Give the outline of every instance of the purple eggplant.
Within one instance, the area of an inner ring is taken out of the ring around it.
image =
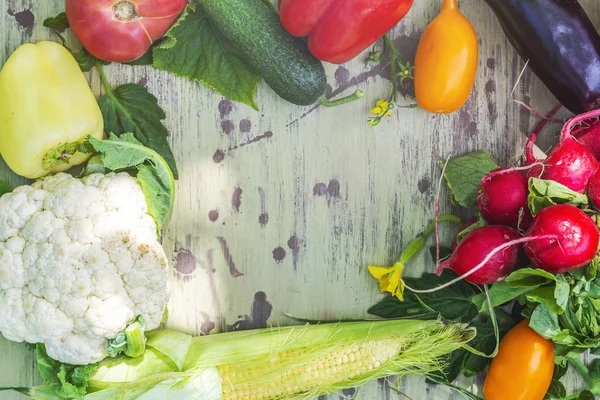
[[[494,12],[509,40],[524,61],[530,60],[528,65],[554,95],[560,103],[572,112],[578,114],[600,107],[600,36],[585,11],[577,0],[485,0]]]

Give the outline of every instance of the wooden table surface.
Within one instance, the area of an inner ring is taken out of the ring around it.
[[[112,85],[137,81],[157,96],[168,117],[166,123],[180,172],[174,214],[163,235],[163,245],[172,262],[169,327],[193,334],[213,334],[227,330],[264,327],[270,324],[294,324],[283,313],[314,319],[333,320],[367,317],[366,309],[381,298],[375,281],[366,272],[367,263],[382,265],[394,263],[403,245],[432,220],[440,160],[475,149],[487,149],[500,164],[515,161],[527,134],[538,122],[538,118],[511,100],[510,93],[524,65],[510,45],[484,0],[462,0],[459,5],[479,33],[479,67],[474,91],[465,107],[452,115],[438,116],[419,110],[399,110],[375,129],[367,128],[366,117],[376,99],[388,96],[390,85],[387,62],[365,68],[361,58],[341,66],[327,64],[330,94],[347,95],[360,88],[367,94],[363,100],[334,109],[294,106],[281,100],[263,83],[257,93],[258,112],[246,106],[232,103],[208,88],[148,67],[113,65],[104,68]],[[0,5],[0,30],[5,44],[0,54],[2,64],[21,43],[55,38],[41,23],[64,9],[62,0],[3,0]],[[0,339],[0,385],[26,386],[39,381],[30,347]],[[428,22],[439,12],[441,0],[418,0],[407,17],[390,33],[402,54],[412,60],[418,39]],[[525,72],[513,96],[545,113],[557,102],[530,71]],[[409,378],[399,386],[412,399],[458,399],[445,388],[427,386],[421,378]],[[327,399],[355,397],[359,399],[402,399],[400,395],[382,381],[372,383],[359,391],[350,390]],[[410,264],[409,274],[416,275],[434,268],[428,258],[423,257]],[[581,0],[595,23],[600,26],[600,1]],[[0,178],[14,184],[22,182],[1,165]],[[399,103],[412,103],[412,87],[406,85]],[[96,94],[100,93],[99,76],[93,72],[88,78]],[[559,134],[558,124],[547,128],[547,138]],[[13,400],[21,397],[2,393],[0,399]],[[466,385],[481,383],[481,379],[460,381]],[[573,376],[568,384],[576,386],[581,383]]]

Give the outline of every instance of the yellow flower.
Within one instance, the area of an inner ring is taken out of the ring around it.
[[[397,262],[394,266],[389,268],[385,267],[380,267],[369,265],[368,268],[370,274],[379,281],[380,291],[383,292],[388,292],[402,301],[403,299],[403,294],[405,286],[402,278],[402,274],[404,267],[403,263]]]
[[[387,100],[383,99],[379,99],[376,103],[376,106],[381,108],[382,109],[387,109],[389,105],[389,102]]]
[[[389,116],[388,117],[392,115],[392,110],[388,110],[385,112],[385,116]]]
[[[381,107],[377,106],[375,107],[370,111],[372,114],[379,115],[383,113],[383,111]]]

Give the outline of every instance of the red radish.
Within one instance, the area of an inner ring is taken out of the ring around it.
[[[459,234],[469,227],[474,224],[478,221],[478,217],[473,217],[460,226],[460,227],[452,242],[451,247],[452,252],[455,250],[458,245],[458,240]]]
[[[66,0],[66,14],[72,30],[83,46],[93,55],[103,60],[114,62],[131,62],[143,56],[154,42],[162,37],[173,24],[188,4],[188,0]]]
[[[594,174],[590,179],[588,183],[587,195],[593,207],[600,210],[600,166]]]
[[[581,122],[580,117],[576,117],[571,120],[563,127],[560,140],[558,144],[552,151],[546,160],[543,161],[544,166],[542,170],[538,168],[532,168],[526,175],[530,177],[533,176],[542,178],[555,181],[577,192],[582,193],[585,191],[588,182],[598,166],[598,162],[593,153],[575,139],[571,134],[576,127]],[[526,147],[526,155],[527,159],[526,164],[531,164],[538,161],[533,155],[533,145],[536,139],[535,133],[530,137]]]
[[[527,202],[527,198],[529,193],[528,184],[528,178],[516,169],[501,168],[493,171],[486,175],[482,180],[478,191],[477,202],[480,211],[485,220],[491,224],[505,225],[510,227],[527,229],[532,219]]]
[[[577,140],[591,151],[597,159],[600,159],[600,109],[597,109],[590,112],[579,115],[575,117],[568,122],[572,127],[571,133]]]
[[[494,250],[510,242],[517,240],[522,237],[520,233],[510,227],[499,225],[488,225],[476,229],[466,235],[459,244],[449,259],[440,264],[437,273],[440,274],[443,269],[449,268],[461,276],[465,274],[465,281],[476,284],[491,284],[503,279],[518,267],[520,244],[513,244],[493,254],[483,266],[479,266]],[[479,268],[467,276],[470,270],[474,270],[477,266]]]
[[[532,240],[525,245],[526,254],[533,264],[537,267],[552,273],[563,273],[589,264],[597,255],[600,236],[596,224],[589,216],[575,206],[563,204],[547,207],[538,212],[526,234],[531,239],[542,236],[554,236],[555,238]]]
[[[594,156],[589,150],[570,135],[562,139],[559,143],[552,151],[547,159],[543,161],[544,166],[542,171],[537,168],[532,168],[527,174],[528,177],[535,176],[539,177],[540,171],[542,173],[541,178],[551,180],[560,183],[574,191],[581,193],[585,191],[588,182],[598,166],[598,162]],[[530,159],[527,163],[531,163]]]

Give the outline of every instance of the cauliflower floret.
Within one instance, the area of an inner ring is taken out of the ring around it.
[[[168,299],[168,260],[157,238],[157,226],[149,214],[144,195],[136,179],[125,173],[94,174],[82,179],[60,173],[40,180],[29,186],[22,186],[0,198],[0,333],[10,340],[45,344],[49,356],[61,362],[79,365],[98,362],[107,356],[106,341],[115,337],[138,316],[145,318],[147,330],[159,327]]]

